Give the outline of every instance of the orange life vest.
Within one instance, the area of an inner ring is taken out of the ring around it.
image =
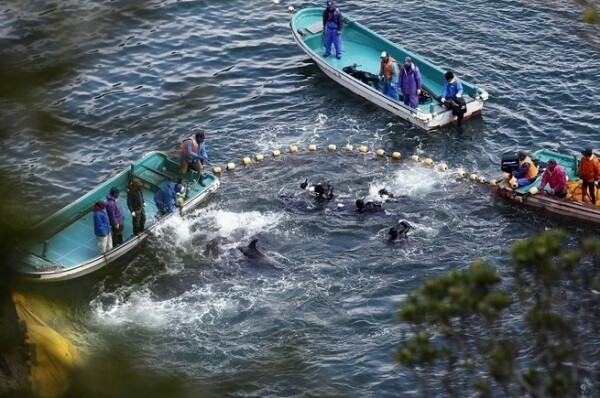
[[[381,61],[381,69],[386,79],[391,80],[393,75],[392,69],[392,65],[397,62],[394,58],[390,57],[389,58],[386,64],[384,61]]]
[[[583,156],[580,161],[579,168],[579,175],[583,181],[589,182],[594,181],[600,179],[600,163],[596,157],[593,154],[590,158]]]
[[[530,157],[526,156],[524,160],[519,162],[519,166],[524,163],[528,163],[529,164],[529,168],[527,174],[523,177],[531,180],[538,176],[538,169],[532,161]]]
[[[185,155],[191,155],[186,152],[187,150],[187,146],[186,141],[191,139],[192,143],[192,151],[195,155],[196,154],[198,153],[199,145],[196,140],[195,136],[191,136],[182,141],[181,146],[181,153]]]

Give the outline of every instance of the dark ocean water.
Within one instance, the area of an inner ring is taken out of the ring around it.
[[[267,155],[267,161],[223,175],[221,189],[197,213],[162,228],[157,237],[127,258],[82,280],[43,287],[42,292],[65,306],[72,329],[64,332],[89,350],[117,337],[141,351],[145,366],[184,373],[201,386],[230,380],[239,386],[236,396],[413,396],[416,387],[408,373],[393,361],[404,327],[394,315],[406,295],[427,279],[484,258],[506,278],[510,275],[509,245],[551,227],[566,227],[573,243],[582,231],[577,225],[493,202],[485,185],[454,180],[458,169],[497,179],[501,153],[543,147],[576,153],[587,144],[600,149],[600,103],[596,97],[600,75],[600,55],[585,37],[598,32],[579,21],[579,9],[560,1],[417,1],[366,3],[354,0],[337,3],[343,12],[398,43],[486,89],[491,94],[481,118],[468,122],[461,132],[452,127],[427,134],[368,103],[326,78],[293,41],[289,27],[289,5],[300,8],[323,3],[236,1],[59,2],[55,7],[29,3],[26,10],[6,4],[0,12],[0,38],[20,68],[34,69],[60,59],[75,59],[72,74],[36,90],[37,106],[27,107],[6,100],[1,114],[13,133],[1,142],[0,163],[27,191],[16,199],[9,196],[4,205],[20,214],[26,202],[28,218],[39,219],[52,213],[151,150],[163,150],[176,157],[179,141],[196,128],[206,128],[209,157],[222,166],[259,152]],[[341,147],[347,143],[401,151],[405,159],[414,154],[449,164],[447,174],[407,161],[376,160],[374,156],[324,151],[330,142]],[[329,178],[339,194],[335,202],[320,206],[306,200],[280,201],[279,194],[291,194],[306,176],[314,183]],[[355,199],[384,186],[405,199],[388,205],[384,214],[364,215],[352,211]],[[282,264],[282,269],[255,266],[235,248],[257,237],[261,249]],[[386,231],[399,219],[406,219],[417,227],[408,240],[394,244],[386,243]],[[54,112],[61,128],[50,135],[41,135],[35,119],[36,107]],[[303,152],[273,160],[269,153],[296,143]],[[215,238],[221,240],[219,258],[205,257],[205,241]],[[305,149],[313,142],[321,149],[311,154]]]

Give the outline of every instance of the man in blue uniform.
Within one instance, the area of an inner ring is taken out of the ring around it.
[[[343,25],[343,18],[341,12],[335,6],[334,1],[327,1],[327,6],[323,13],[323,27],[325,38],[325,52],[324,57],[330,56],[331,52],[331,45],[334,45],[337,59],[341,59],[342,55],[341,50],[342,46],[341,39],[341,33]]]
[[[175,207],[177,203],[177,194],[182,194],[185,192],[185,188],[182,184],[171,182],[161,186],[159,191],[154,195],[154,200],[157,207],[161,216],[175,212]]]

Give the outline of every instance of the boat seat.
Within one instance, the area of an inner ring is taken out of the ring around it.
[[[145,169],[137,173],[136,176],[141,179],[148,183],[158,187],[162,184],[167,181],[172,181],[171,176],[154,169],[145,166],[141,166]]]
[[[306,27],[305,30],[312,34],[314,34],[322,32],[323,28],[323,26],[322,22],[317,22],[313,24]]]

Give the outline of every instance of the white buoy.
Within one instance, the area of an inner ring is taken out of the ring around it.
[[[470,174],[469,179],[472,181],[476,181],[478,179],[478,175],[474,173],[472,174]]]
[[[317,149],[317,148],[316,144],[310,144],[308,147],[309,151],[316,151]]]
[[[367,153],[369,149],[366,145],[361,145],[359,148],[359,152],[362,153]]]
[[[290,153],[297,153],[298,151],[298,147],[295,145],[290,145],[289,150]]]
[[[530,194],[532,195],[536,195],[538,192],[538,188],[536,187],[532,187],[529,191]]]
[[[385,155],[385,151],[383,149],[379,149],[376,151],[376,155],[379,157],[383,157]]]
[[[329,144],[328,146],[328,150],[332,152],[337,150],[337,146],[334,144]]]
[[[492,187],[496,187],[498,185],[497,180],[493,179],[489,181],[490,186]]]
[[[517,180],[514,176],[510,179],[509,183],[511,187],[511,188],[515,189],[518,188],[518,184]]]
[[[511,178],[512,177],[510,173],[504,172],[503,175],[503,179],[508,182]]]
[[[424,160],[424,164],[427,166],[432,166],[433,164],[433,160],[431,158],[427,158]]]
[[[221,167],[215,166],[217,167],[213,167],[213,173],[218,175],[219,174],[222,172]]]
[[[353,147],[352,145],[348,143],[347,145],[346,143],[345,150],[349,152],[353,151]]]
[[[281,152],[278,150],[274,150],[272,153],[273,157],[277,157],[281,155]]]
[[[460,169],[457,173],[457,176],[460,178],[464,178],[466,175],[465,171],[461,170]]]
[[[448,166],[446,164],[442,163],[438,165],[438,170],[442,172],[446,172],[448,170]]]
[[[272,0],[273,4],[277,5],[280,4],[280,0]]]
[[[227,164],[227,170],[231,171],[235,170],[235,164],[232,162],[231,162]]]
[[[255,156],[255,160],[258,161],[263,161],[264,159],[264,158],[263,154],[256,154]]]
[[[392,153],[392,158],[395,160],[399,160],[401,157],[401,153],[396,151]]]
[[[247,165],[251,164],[251,160],[250,157],[244,157],[242,160],[243,165]]]
[[[419,156],[417,155],[413,155],[409,158],[414,162],[418,162],[419,160]]]
[[[295,8],[294,7],[290,5],[288,8],[288,11],[293,12],[295,11]]]
[[[477,180],[479,183],[483,183],[482,184],[487,182],[486,178],[482,176],[481,176],[480,177],[479,176]]]

